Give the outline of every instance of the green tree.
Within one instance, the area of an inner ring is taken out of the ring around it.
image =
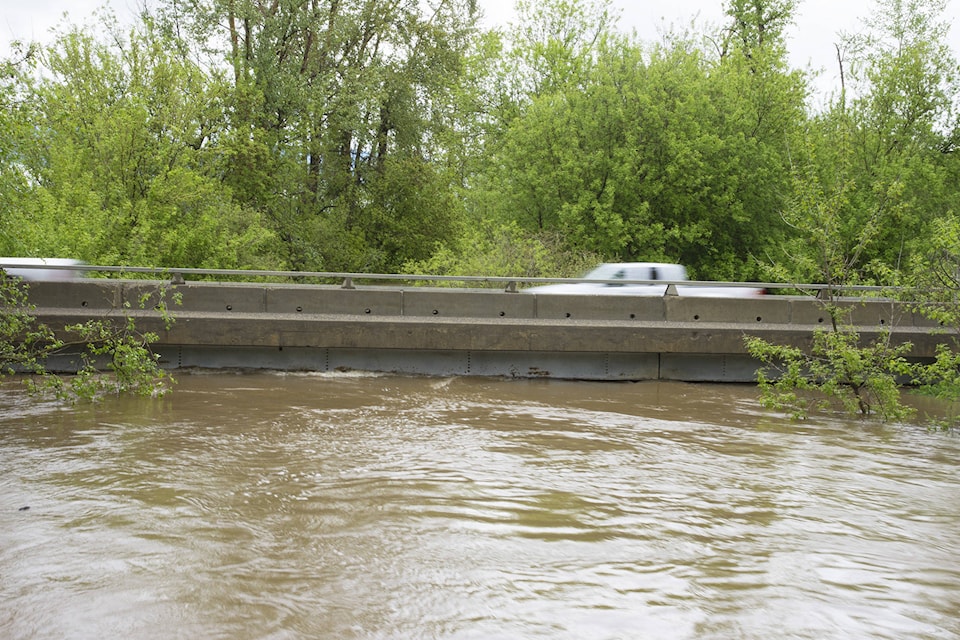
[[[3,142],[0,146],[0,255],[15,256],[27,256],[36,255],[34,250],[40,240],[47,236],[49,231],[34,224],[29,212],[31,185],[25,166],[29,160],[23,142],[33,137],[30,105],[22,89],[21,78],[38,54],[37,47],[14,43],[14,53],[10,60],[0,60],[0,138]]]
[[[184,55],[182,43],[147,19],[126,37],[114,31],[111,43],[100,42],[80,28],[70,28],[30,61],[32,66],[17,71],[20,127],[10,142],[18,157],[16,169],[22,189],[4,189],[0,197],[17,208],[22,238],[17,253],[29,255],[65,255],[93,262],[152,265],[230,267],[259,265],[271,238],[255,211],[234,205],[231,192],[218,178],[211,150],[222,130],[221,84]]]
[[[224,179],[247,204],[264,213],[284,245],[285,259],[293,267],[389,270],[421,255],[424,240],[428,246],[448,232],[459,213],[457,208],[430,210],[427,224],[416,224],[396,201],[395,187],[413,195],[418,184],[445,191],[441,201],[449,202],[451,171],[460,161],[447,152],[464,146],[456,142],[462,130],[459,94],[464,59],[475,18],[473,1],[444,0],[431,7],[414,3],[351,2],[311,0],[246,1],[228,0],[195,1],[187,4],[168,2],[164,18],[194,34],[196,39],[231,65],[234,93],[229,110],[228,159]],[[395,214],[404,221],[384,221]],[[410,231],[409,239],[396,236]]]
[[[854,185],[849,194],[850,206],[845,222],[852,233],[869,222],[881,208],[889,212],[879,228],[877,240],[861,262],[866,271],[864,278],[909,264],[914,253],[927,247],[934,221],[957,206],[956,156],[950,152],[953,132],[957,130],[956,96],[960,93],[957,62],[948,45],[948,26],[941,18],[946,3],[942,0],[881,0],[866,24],[863,34],[845,39],[842,49],[845,53],[844,86],[829,112],[816,122],[824,141],[821,148],[834,147],[837,151],[819,156],[825,182],[829,171],[839,177],[836,181]],[[888,206],[893,198],[899,203],[894,210]]]
[[[765,57],[771,49],[781,54],[785,51],[785,30],[793,22],[798,0],[725,0],[724,7],[729,23],[727,30],[727,38],[724,42],[724,54],[737,50],[749,58],[756,56]],[[761,63],[756,69],[763,68]]]
[[[755,337],[745,337],[747,351],[761,363],[757,376],[762,404],[771,408],[788,409],[794,417],[804,417],[812,409],[825,410],[836,400],[845,411],[865,417],[873,415],[885,420],[906,418],[911,411],[901,403],[899,381],[915,375],[915,370],[905,359],[913,345],[909,343],[894,344],[891,328],[886,328],[873,340],[865,341],[850,321],[851,306],[840,304],[844,286],[857,281],[861,261],[877,241],[882,224],[895,204],[877,209],[871,223],[861,228],[852,238],[844,223],[850,204],[849,194],[853,187],[846,184],[827,191],[819,182],[814,165],[804,171],[795,171],[793,197],[784,215],[796,233],[792,249],[791,273],[803,273],[808,280],[828,284],[817,296],[831,320],[829,327],[815,329],[808,348],[777,344]]]
[[[517,221],[524,229],[560,232],[571,249],[594,252],[611,259],[655,259],[684,262],[696,277],[734,279],[756,275],[757,257],[782,235],[778,215],[788,183],[785,168],[790,147],[803,122],[804,78],[787,70],[784,50],[769,25],[768,44],[751,48],[729,47],[722,56],[710,57],[681,36],[648,50],[607,30],[604,11],[574,11],[567,3],[549,3],[524,20],[526,37],[539,34],[546,41],[519,40],[517,56],[532,70],[527,101],[506,126],[491,153],[494,159],[483,185],[501,196],[494,208],[502,219]],[[551,26],[558,23],[580,37],[561,38]],[[537,20],[546,21],[547,27],[533,28]]]

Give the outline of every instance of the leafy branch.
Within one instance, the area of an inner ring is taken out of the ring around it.
[[[901,419],[911,416],[912,410],[901,403],[898,378],[914,376],[915,370],[905,357],[912,347],[911,342],[892,346],[890,332],[884,329],[874,341],[861,345],[860,335],[850,327],[844,319],[835,319],[831,329],[815,329],[808,352],[796,347],[773,344],[757,337],[746,337],[745,341],[749,354],[764,364],[757,373],[761,404],[768,408],[789,411],[794,418],[804,418],[811,410],[827,410],[838,404],[845,412],[865,417],[875,415],[884,421]],[[834,317],[842,313],[834,307],[830,310]]]
[[[825,410],[837,405],[848,413],[865,417],[875,415],[884,421],[907,418],[913,411],[901,403],[899,381],[904,378],[913,379],[919,371],[905,359],[913,344],[892,345],[890,330],[885,328],[871,341],[862,340],[850,317],[850,310],[836,303],[844,287],[859,279],[864,254],[878,242],[878,230],[902,208],[898,179],[888,185],[874,184],[870,198],[857,198],[857,185],[849,175],[849,165],[842,162],[840,176],[827,187],[813,164],[793,172],[794,196],[783,216],[797,233],[798,255],[804,256],[809,275],[828,285],[819,295],[831,322],[827,329],[814,329],[809,349],[771,343],[757,337],[745,336],[747,352],[762,364],[757,373],[761,404],[769,408],[788,410],[796,418],[805,417],[811,410]],[[850,225],[850,219],[862,219],[864,224]]]
[[[18,373],[34,374],[25,381],[32,392],[39,393],[53,393],[58,399],[95,400],[107,395],[131,394],[145,396],[161,396],[167,393],[176,380],[159,366],[159,355],[153,352],[151,345],[159,339],[157,333],[138,331],[135,319],[128,313],[129,303],[125,305],[123,317],[92,319],[82,323],[67,325],[59,332],[36,319],[33,306],[28,303],[28,287],[19,280],[0,273],[0,376]],[[168,307],[165,288],[161,286],[158,291],[144,294],[138,301],[141,309],[155,296],[159,301],[154,307],[160,314],[166,328],[170,327],[175,320]],[[59,375],[48,370],[47,363],[54,356],[77,352],[76,370],[69,375]]]

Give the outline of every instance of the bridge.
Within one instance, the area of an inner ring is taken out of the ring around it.
[[[655,380],[752,382],[758,365],[745,351],[744,336],[757,336],[781,344],[809,346],[814,331],[831,323],[825,308],[814,296],[771,295],[754,298],[691,297],[668,294],[661,296],[554,295],[523,293],[523,284],[569,281],[564,279],[475,278],[372,274],[261,272],[189,269],[162,272],[146,268],[80,267],[85,270],[147,276],[155,279],[91,278],[30,282],[29,299],[39,319],[54,328],[94,318],[135,318],[139,330],[157,332],[160,340],[153,345],[165,369],[218,368],[301,370],[322,372],[352,370],[434,375],[462,375],[599,380]],[[941,328],[906,305],[877,297],[843,299],[863,340],[869,340],[888,330],[894,343],[912,342],[912,358],[932,358],[937,345],[947,339]],[[164,299],[176,321],[167,328],[156,305]],[[262,281],[273,278],[326,281],[319,284]],[[765,288],[797,286],[760,283]],[[195,277],[220,278],[216,281],[194,281]],[[224,282],[242,275],[248,281]],[[681,283],[687,285],[726,283]]]

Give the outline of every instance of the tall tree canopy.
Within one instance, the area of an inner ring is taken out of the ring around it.
[[[607,11],[574,11],[567,2],[547,2],[519,20],[524,26],[515,36],[518,57],[537,72],[517,116],[509,122],[493,163],[491,184],[500,195],[500,215],[514,218],[530,231],[558,230],[571,245],[621,259],[655,259],[685,262],[698,276],[733,278],[754,275],[759,254],[781,235],[778,213],[786,187],[786,155],[803,121],[805,92],[804,78],[787,70],[781,30],[788,16],[731,15],[731,46],[718,56],[699,51],[689,39],[678,37],[649,49],[611,30]],[[749,25],[766,36],[744,44]],[[778,3],[788,11],[791,3]]]
[[[947,25],[941,21],[944,0],[888,0],[877,3],[877,10],[865,23],[865,31],[854,37],[846,37],[840,47],[844,81],[828,110],[809,119],[806,147],[809,153],[797,156],[795,198],[787,214],[798,233],[782,247],[786,251],[775,259],[783,274],[799,279],[889,282],[890,273],[920,259],[937,235],[937,221],[957,215],[960,192],[958,156],[955,146],[958,128],[957,98],[960,93],[957,60],[946,45]],[[809,234],[829,231],[834,255],[829,266],[810,253],[818,243],[809,243]],[[817,218],[831,211],[829,224]]]
[[[933,239],[953,233],[960,195],[957,63],[941,16],[947,0],[879,0],[860,35],[840,42],[842,82],[825,109],[809,109],[809,77],[788,65],[786,33],[800,0],[720,0],[726,21],[708,32],[667,33],[656,44],[622,33],[609,0],[519,0],[517,21],[507,29],[481,29],[475,0],[160,0],[127,30],[101,16],[97,26],[67,26],[46,46],[26,46],[4,63],[0,90],[0,254],[72,256],[90,261],[179,266],[297,268],[315,270],[382,271],[422,268],[453,270],[520,264],[531,275],[564,275],[587,259],[681,261],[696,278],[833,279],[879,280],[926,258]]]
[[[225,165],[225,179],[249,204],[267,215],[285,244],[290,264],[299,267],[394,269],[406,259],[427,257],[435,242],[453,233],[459,211],[448,194],[451,140],[462,127],[459,92],[465,56],[474,26],[475,3],[459,0],[379,2],[375,0],[196,0],[186,3],[170,3],[167,20],[194,35],[205,49],[229,61],[234,85],[229,114],[229,140],[225,141],[235,161]]]

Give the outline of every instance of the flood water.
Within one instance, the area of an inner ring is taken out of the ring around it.
[[[388,375],[216,374],[181,376],[173,394],[162,400],[120,398],[93,405],[67,406],[30,397],[16,384],[0,385],[0,638],[251,638],[500,638],[603,639],[624,638],[960,638],[960,438],[914,425],[873,425],[821,418],[797,423],[757,408],[753,386],[650,382],[633,384],[392,376]]]

